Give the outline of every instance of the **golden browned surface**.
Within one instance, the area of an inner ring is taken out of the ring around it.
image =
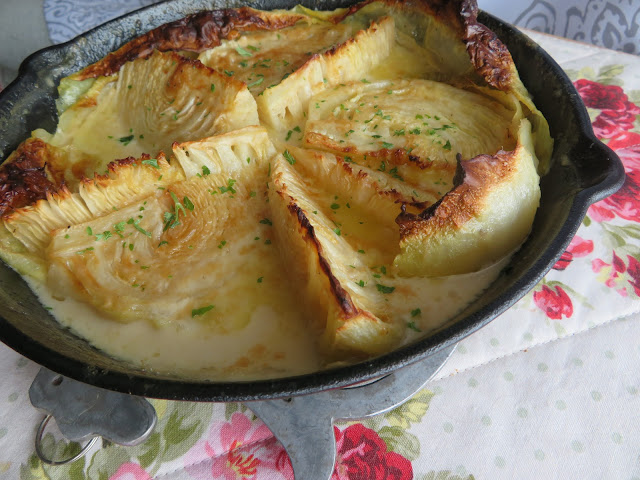
[[[262,12],[247,7],[201,12],[156,28],[61,82],[60,122],[55,133],[35,132],[0,169],[0,256],[19,270],[47,286],[55,298],[71,298],[123,327],[145,321],[159,330],[170,328],[214,335],[220,349],[226,339],[251,327],[256,312],[299,323],[313,335],[324,362],[347,361],[380,354],[437,328],[487,285],[477,283],[458,305],[458,277],[480,271],[517,249],[528,233],[539,201],[538,166],[542,172],[552,149],[547,125],[520,82],[510,54],[493,32],[477,22],[477,7],[472,0],[369,0],[335,12],[311,12],[300,7],[288,12]],[[225,364],[214,365],[226,374],[286,358],[299,336],[271,348],[261,333]]]

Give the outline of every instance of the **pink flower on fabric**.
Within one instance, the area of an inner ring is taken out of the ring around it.
[[[620,149],[616,152],[622,161],[626,172],[626,177],[623,185],[618,192],[595,204],[589,208],[589,216],[596,221],[609,221],[617,216],[629,221],[640,222],[640,143],[626,148]]]
[[[551,320],[561,320],[563,316],[568,318],[572,316],[573,312],[573,305],[570,298],[562,287],[556,285],[553,289],[546,285],[542,285],[542,289],[533,293],[534,302]]]
[[[125,463],[120,466],[114,475],[111,476],[109,480],[152,480],[152,477],[139,465],[135,463]]]
[[[627,263],[613,251],[612,263],[607,263],[600,259],[593,260],[592,265],[592,269],[595,273],[599,274],[597,278],[608,287],[613,289],[618,292],[621,296],[626,296],[629,294],[628,287],[631,287],[636,295],[640,297],[640,264],[634,256],[627,255]]]
[[[266,479],[273,480],[293,480],[293,472],[288,457],[269,429],[259,420],[252,421],[243,413],[235,412],[228,421],[214,423],[211,428],[206,438],[198,442],[187,454],[184,459],[186,472],[193,478],[200,480],[218,479],[231,480],[249,479],[254,480]]]
[[[413,480],[413,472],[411,462],[401,455],[387,450],[387,445],[374,430],[369,429],[360,424],[354,424],[341,431],[334,426],[337,448],[337,458],[336,467],[330,480],[353,480],[357,479],[378,480]]]
[[[562,255],[561,257],[552,268],[556,270],[565,270],[573,260],[575,258],[583,257],[593,252],[594,246],[592,240],[585,240],[576,235],[570,243],[566,251]]]
[[[621,133],[633,129],[636,115],[640,114],[640,107],[629,101],[627,96],[621,87],[614,85],[605,85],[585,79],[578,79],[574,84],[587,107],[601,110],[601,112],[596,118],[593,123],[594,132],[598,138],[613,138]]]

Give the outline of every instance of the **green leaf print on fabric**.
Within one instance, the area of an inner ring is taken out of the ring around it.
[[[389,450],[399,454],[411,461],[415,461],[419,458],[420,448],[420,442],[418,438],[412,434],[409,433],[400,427],[383,427],[378,431],[378,435],[384,440]]]
[[[413,397],[402,405],[385,414],[385,418],[391,426],[396,426],[406,430],[413,424],[420,422],[423,417],[426,413],[429,407],[430,402],[434,395],[434,393],[428,390],[422,390]]]
[[[70,465],[60,466],[50,466],[42,464],[34,452],[31,456],[28,463],[21,466],[21,480],[107,480],[120,476],[129,471],[139,471],[151,477],[156,474],[163,465],[184,455],[202,436],[212,417],[212,404],[175,402],[160,400],[151,400],[158,418],[155,430],[145,442],[135,447],[124,447],[104,441],[102,448],[92,453],[90,458],[84,457]],[[64,440],[55,441],[52,434],[46,433],[43,439],[43,448],[45,452],[52,452],[51,458],[68,458],[80,451],[81,446],[77,443]]]

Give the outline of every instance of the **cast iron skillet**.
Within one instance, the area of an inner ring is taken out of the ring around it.
[[[530,237],[512,259],[503,273],[477,301],[473,303],[437,334],[374,359],[353,365],[288,378],[245,382],[196,382],[166,375],[158,375],[109,357],[59,325],[41,305],[20,276],[0,263],[0,340],[23,355],[56,372],[92,385],[141,396],[198,401],[231,401],[263,399],[305,394],[348,385],[380,376],[426,357],[476,331],[507,309],[537,284],[563,252],[578,228],[590,204],[612,194],[622,185],[625,174],[621,163],[615,154],[594,137],[586,110],[568,77],[542,49],[512,27],[487,14],[481,13],[479,20],[495,32],[510,50],[523,81],[548,121],[555,144],[551,170],[541,181],[542,197]],[[162,24],[205,9],[242,6],[241,0],[172,0],[138,11],[105,24],[67,43],[37,52],[23,62],[17,79],[0,95],[0,160],[4,160],[33,129],[40,127],[53,131],[57,122],[55,107],[56,87],[60,79],[98,60],[140,34]],[[350,0],[304,0],[300,3],[314,8],[331,10],[351,4]],[[257,0],[250,5],[261,9],[292,8],[296,0]]]

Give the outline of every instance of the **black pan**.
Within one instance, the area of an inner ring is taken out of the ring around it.
[[[108,356],[58,324],[46,311],[18,274],[0,263],[0,340],[24,356],[58,373],[95,386],[147,397],[200,401],[241,401],[300,395],[348,385],[380,376],[427,357],[476,331],[507,309],[538,283],[563,252],[580,225],[589,205],[615,192],[622,184],[625,174],[621,163],[615,154],[594,137],[586,110],[568,77],[544,51],[520,32],[489,15],[481,13],[479,20],[493,30],[509,48],[524,84],[547,119],[556,142],[550,171],[541,181],[541,202],[530,237],[487,291],[437,334],[365,362],[294,377],[246,382],[215,382],[191,381],[168,375],[159,375]],[[53,131],[58,120],[55,108],[56,87],[60,79],[98,60],[138,35],[162,24],[205,9],[242,6],[241,0],[171,0],[138,11],[105,24],[67,43],[42,50],[27,58],[22,65],[17,79],[0,94],[0,160],[4,160],[33,129],[40,127]],[[251,5],[260,9],[291,8],[298,2],[287,0],[258,0]],[[300,2],[314,8],[331,10],[354,3],[348,0],[307,1]]]

